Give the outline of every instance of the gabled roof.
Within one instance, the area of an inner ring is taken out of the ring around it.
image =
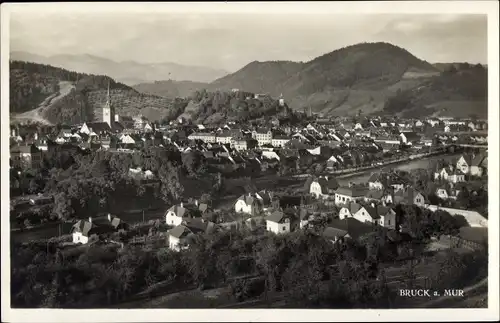
[[[90,123],[86,123],[87,127],[93,131],[97,133],[100,132],[108,131],[108,132],[112,130],[107,122],[88,122]]]
[[[329,190],[336,190],[339,186],[338,182],[337,181],[334,177],[324,178],[326,177],[321,177],[316,180],[324,191]]]
[[[167,213],[171,211],[176,214],[177,217],[184,217],[188,215],[188,210],[182,206],[178,205],[175,205],[173,206],[167,210]]]
[[[342,235],[349,234],[353,239],[357,239],[366,234],[372,231],[372,226],[361,222],[353,218],[346,218],[342,220],[334,219],[325,229],[327,234],[337,233],[344,234]]]
[[[288,217],[283,212],[279,211],[276,211],[274,212],[265,219],[268,221],[269,221],[277,223],[283,223],[283,221]]]

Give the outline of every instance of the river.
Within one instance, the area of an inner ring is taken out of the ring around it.
[[[452,155],[439,155],[421,159],[415,160],[408,162],[399,164],[389,165],[374,169],[367,170],[363,172],[349,175],[339,176],[337,178],[337,182],[341,185],[348,185],[350,182],[358,184],[367,182],[370,177],[372,173],[377,172],[378,170],[386,168],[387,169],[391,168],[397,170],[408,171],[421,168],[427,169],[425,168],[433,167],[436,161],[441,160],[449,161],[454,162],[459,158],[461,154],[454,154]]]

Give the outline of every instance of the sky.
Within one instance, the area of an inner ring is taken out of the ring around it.
[[[23,51],[46,56],[61,54],[89,54],[119,61],[134,61],[142,63],[167,62],[220,68],[232,72],[253,61],[280,60],[306,61],[339,48],[361,42],[385,41],[404,48],[419,58],[431,63],[452,62],[487,63],[487,15],[471,14],[439,15],[435,14],[331,14],[292,13],[288,14],[268,13],[197,13],[139,12],[132,14],[126,12],[106,13],[69,13],[46,12],[40,11],[12,12],[10,18],[10,51]]]

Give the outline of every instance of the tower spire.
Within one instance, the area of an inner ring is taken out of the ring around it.
[[[110,82],[108,78],[108,82],[107,97],[107,105],[110,105]]]

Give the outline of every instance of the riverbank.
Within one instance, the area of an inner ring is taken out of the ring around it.
[[[378,164],[371,165],[354,168],[345,169],[336,171],[326,172],[319,175],[323,176],[334,176],[338,179],[347,178],[365,174],[366,172],[374,170],[379,169],[392,165],[398,165],[421,160],[429,159],[438,156],[447,155],[448,153],[445,148],[444,150],[441,150],[429,153],[421,154],[414,154],[407,157],[391,160],[387,160]],[[301,174],[293,176],[298,178],[311,176],[309,174]],[[455,156],[459,154],[454,153],[450,156]]]

